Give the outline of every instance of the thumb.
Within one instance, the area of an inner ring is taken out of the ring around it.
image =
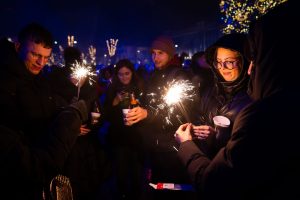
[[[186,132],[187,130],[190,134],[192,128],[192,124],[190,122],[186,128]]]

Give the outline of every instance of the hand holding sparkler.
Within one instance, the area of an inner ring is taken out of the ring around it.
[[[185,123],[187,124],[183,124],[180,126],[179,127],[174,135],[175,138],[178,143],[180,143],[190,140],[192,140],[192,132],[191,134],[192,126],[194,126],[190,123]]]

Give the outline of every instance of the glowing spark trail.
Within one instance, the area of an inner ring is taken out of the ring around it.
[[[71,77],[77,80],[77,84],[76,85],[78,88],[77,99],[79,99],[80,89],[80,88],[85,80],[88,79],[90,85],[93,84],[91,83],[96,81],[94,79],[93,81],[93,76],[96,76],[96,73],[92,71],[92,67],[91,66],[87,64],[86,60],[82,60],[84,61],[82,63],[76,62],[73,67],[71,67],[72,72]]]
[[[193,101],[193,99],[196,95],[193,84],[188,80],[174,80],[169,83],[166,85],[168,86],[163,88],[163,95],[159,98],[161,99],[157,99],[158,95],[154,93],[148,94],[151,98],[150,102],[156,111],[157,115],[159,113],[165,113],[163,112],[159,112],[159,110],[161,110],[166,111],[165,122],[172,125],[172,122],[171,117],[174,116],[181,124],[182,122],[181,118],[180,120],[180,115],[179,115],[175,113],[174,114],[175,108],[179,108],[180,111],[184,116],[187,121],[190,121],[187,112],[185,108],[184,103],[186,100]],[[161,90],[161,87],[157,89]]]

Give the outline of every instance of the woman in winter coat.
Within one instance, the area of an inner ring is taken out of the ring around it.
[[[247,105],[251,102],[251,101],[247,93],[248,79],[247,70],[250,62],[246,59],[245,54],[249,46],[247,42],[247,38],[245,34],[230,34],[222,36],[215,44],[208,48],[205,54],[207,62],[211,67],[215,77],[215,86],[212,90],[201,96],[200,111],[200,125],[193,126],[194,135],[200,140],[196,141],[205,152],[212,156],[222,147],[225,145],[229,138],[233,123],[238,113]],[[229,118],[230,124],[228,128],[220,130],[216,130],[213,118],[219,115]]]

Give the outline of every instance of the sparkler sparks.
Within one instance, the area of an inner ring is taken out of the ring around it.
[[[190,99],[196,94],[190,94],[190,90],[191,92],[194,88],[194,86],[187,80],[176,81],[174,80],[169,84],[169,88],[167,88],[167,90],[166,94],[163,98],[165,102],[168,106],[176,104],[186,99]]]
[[[97,75],[96,74],[93,70],[92,72],[92,68],[91,66],[87,64],[86,60],[83,60],[82,64],[76,61],[76,62],[73,67],[71,67],[72,72],[71,77],[77,80],[76,86],[78,87],[78,91],[77,98],[79,98],[80,90],[80,88],[86,79],[88,79],[90,85],[92,85],[93,81],[94,82],[96,81],[92,78]]]
[[[183,123],[182,122],[180,114],[173,112],[176,112],[176,108],[178,108],[187,121],[190,121],[187,112],[185,108],[184,102],[187,100],[189,101],[193,101],[193,100],[196,95],[193,84],[188,80],[172,80],[171,82],[167,84],[167,87],[162,88],[158,88],[159,90],[163,90],[163,95],[159,98],[161,99],[157,99],[158,95],[154,93],[147,94],[152,97],[151,98],[150,102],[152,108],[154,108],[156,112],[155,111],[156,114],[160,113],[165,113],[166,115],[164,117],[166,124],[168,124],[173,125],[172,120],[172,119],[176,119],[179,123]],[[158,112],[160,111],[166,111],[164,112]]]

